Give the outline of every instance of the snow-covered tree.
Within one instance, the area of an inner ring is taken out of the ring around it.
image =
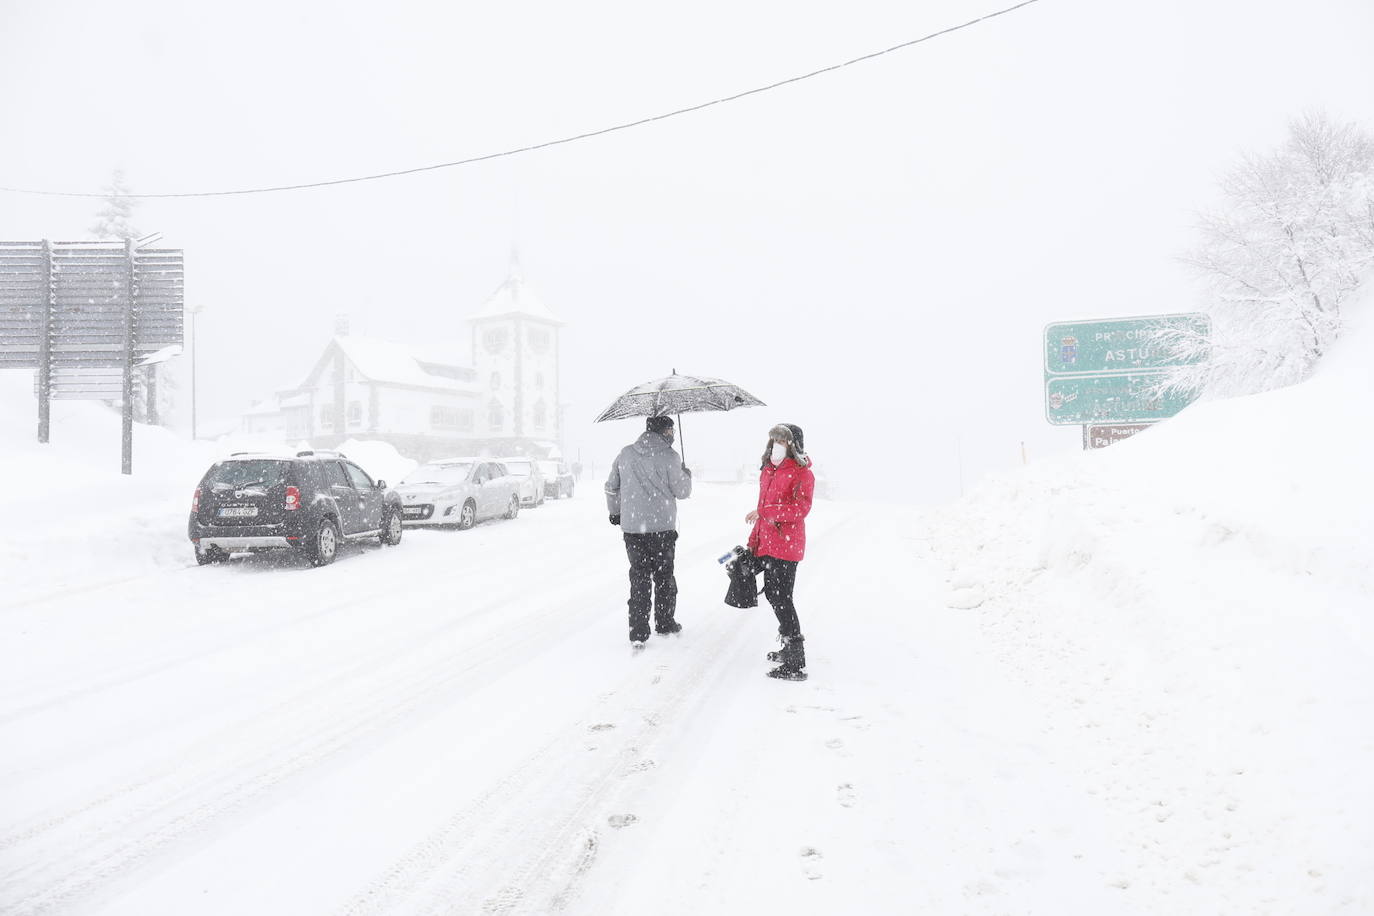
[[[1221,183],[1224,203],[1199,221],[1200,244],[1183,259],[1197,270],[1207,286],[1206,310],[1213,322],[1210,338],[1187,330],[1160,331],[1158,347],[1192,363],[1172,371],[1163,387],[1225,397],[1270,389],[1302,381],[1342,331],[1342,306],[1374,260],[1374,138],[1354,124],[1334,123],[1322,114],[1312,112],[1292,122],[1286,142],[1273,153],[1246,156]]]
[[[138,238],[140,234],[131,221],[136,201],[128,196],[131,193],[122,170],[114,170],[110,183],[104,189],[106,195],[104,204],[96,216],[96,221],[89,229],[97,239],[119,239]]]

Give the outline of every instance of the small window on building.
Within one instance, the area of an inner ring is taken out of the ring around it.
[[[431,427],[436,430],[454,432],[472,432],[474,425],[474,411],[470,408],[460,408],[448,406],[432,406],[430,414]]]
[[[499,432],[503,430],[504,426],[504,407],[499,401],[493,400],[489,406],[488,427],[491,432]]]
[[[531,350],[537,354],[542,354],[548,351],[550,343],[550,335],[548,330],[540,328],[530,328],[527,332],[527,337]]]
[[[490,376],[489,382],[491,390],[495,391],[500,389],[501,385],[501,376],[499,372],[493,371]]]
[[[544,374],[541,372],[535,374],[535,381],[534,383],[536,390],[543,390],[544,386]]]
[[[348,407],[348,418],[347,422],[350,427],[361,425],[362,419],[362,410],[360,401],[351,401]]]
[[[334,422],[333,407],[332,403],[321,406],[320,417],[320,427],[327,429],[333,428]]]
[[[544,402],[541,398],[534,406],[533,411],[533,424],[535,429],[541,431],[545,429],[547,418],[547,410]]]
[[[483,335],[484,345],[489,353],[493,354],[497,354],[506,349],[507,343],[509,336],[507,329],[503,327],[488,328]]]

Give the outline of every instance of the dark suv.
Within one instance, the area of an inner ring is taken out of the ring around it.
[[[199,565],[226,560],[234,552],[292,549],[303,550],[315,567],[332,563],[341,542],[377,537],[383,545],[398,545],[402,536],[402,499],[381,480],[375,481],[341,453],[330,451],[300,451],[293,456],[240,452],[214,464],[202,479],[195,492],[187,530]]]

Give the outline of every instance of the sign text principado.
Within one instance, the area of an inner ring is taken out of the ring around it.
[[[1044,366],[1047,377],[1070,375],[1135,372],[1166,369],[1182,363],[1159,351],[1154,342],[1160,330],[1190,330],[1203,335],[1210,333],[1210,319],[1202,313],[1181,313],[1118,319],[1101,319],[1053,323],[1046,326],[1044,341]]]

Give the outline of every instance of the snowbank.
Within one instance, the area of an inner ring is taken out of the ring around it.
[[[157,569],[182,567],[194,562],[185,534],[185,521],[195,485],[218,449],[211,443],[189,443],[164,428],[134,425],[134,475],[121,475],[121,423],[119,413],[98,402],[60,401],[52,402],[49,445],[36,442],[37,414],[32,371],[0,371],[0,480],[6,481],[5,510],[11,526],[21,530],[21,536],[4,539],[6,549],[0,553],[0,576],[8,593],[17,597],[34,590],[49,590],[54,582],[75,586],[95,580],[122,578]]]
[[[976,614],[991,650],[1053,715],[1076,754],[1089,790],[1113,816],[1123,862],[1135,860],[1110,882],[1122,892],[1122,912],[1313,912],[1370,906],[1369,863],[1374,861],[1374,795],[1367,777],[1374,759],[1374,429],[1367,421],[1374,390],[1374,333],[1358,327],[1331,354],[1315,376],[1304,384],[1251,397],[1199,404],[1178,417],[1125,443],[996,478],[931,520],[933,553],[949,565],[947,606]]]

